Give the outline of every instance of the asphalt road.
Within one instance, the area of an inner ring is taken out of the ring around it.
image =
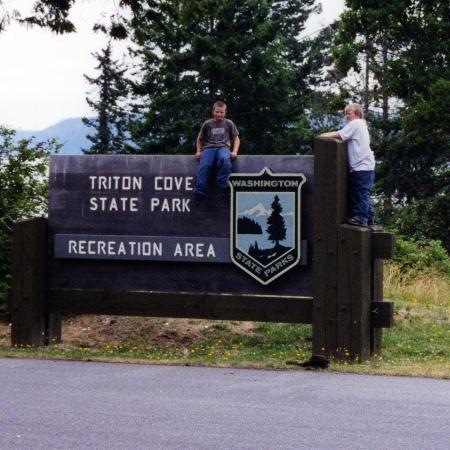
[[[450,446],[450,382],[445,380],[367,376],[306,371],[276,371],[97,363],[83,362],[0,359],[0,449],[231,449],[381,449],[448,450]]]

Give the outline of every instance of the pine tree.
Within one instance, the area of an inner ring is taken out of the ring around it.
[[[279,247],[279,241],[286,240],[286,230],[285,221],[282,215],[282,208],[279,197],[276,194],[271,206],[273,211],[267,220],[268,227],[266,230],[269,235],[269,240],[275,243],[275,247]]]
[[[241,134],[242,147],[249,153],[297,153],[302,143],[303,136],[296,125],[302,116],[309,93],[308,79],[310,71],[306,55],[308,46],[297,38],[313,8],[314,0],[263,1],[257,0],[199,0],[195,2],[184,0],[167,0],[163,2],[149,2],[139,15],[137,11],[132,21],[131,34],[142,62],[141,68],[142,78],[135,86],[134,94],[141,102],[142,120],[133,124],[132,135],[144,153],[192,153],[201,123],[209,117],[212,104],[217,99],[223,99],[228,105],[228,117],[236,122]]]
[[[448,165],[450,150],[449,140],[448,105],[450,101],[450,70],[448,62],[448,49],[450,45],[450,4],[444,0],[401,0],[394,2],[387,0],[364,2],[357,0],[346,0],[348,10],[341,18],[339,34],[335,51],[338,58],[338,64],[344,72],[352,68],[360,70],[361,55],[370,55],[369,66],[374,79],[378,80],[383,101],[382,118],[371,121],[376,157],[379,163],[377,167],[378,191],[385,198],[384,216],[386,220],[395,220],[406,205],[405,213],[411,216],[406,218],[409,223],[413,215],[418,215],[414,220],[415,224],[424,223],[424,227],[416,227],[416,237],[439,237],[446,239],[447,231],[442,220],[432,226],[427,226],[426,222],[442,216],[441,205],[449,202],[450,169]],[[388,110],[389,101],[397,106],[394,111]],[[423,208],[423,204],[436,205],[433,211],[429,208]]]
[[[98,115],[93,118],[83,118],[83,123],[95,130],[95,134],[86,136],[93,143],[89,149],[82,149],[85,154],[114,154],[123,153],[127,134],[127,114],[123,106],[123,102],[127,96],[128,91],[127,82],[124,77],[126,70],[117,61],[112,59],[112,52],[111,41],[106,46],[100,53],[94,53],[93,56],[97,59],[98,63],[96,68],[100,73],[97,78],[92,78],[86,75],[84,75],[89,84],[96,88],[98,99],[86,98],[87,103]]]

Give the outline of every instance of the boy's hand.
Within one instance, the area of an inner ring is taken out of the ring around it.
[[[195,154],[195,158],[196,160],[200,160],[201,156],[201,152],[197,151]]]
[[[231,152],[230,155],[231,159],[233,160],[237,158],[237,152]]]

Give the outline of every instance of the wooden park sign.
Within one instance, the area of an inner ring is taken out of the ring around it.
[[[347,215],[347,162],[345,145],[333,140],[318,139],[315,144],[315,156],[240,156],[233,164],[230,195],[220,195],[212,184],[205,201],[197,203],[193,193],[197,164],[192,156],[129,156],[52,156],[50,160],[49,191],[49,217],[16,224],[14,232],[13,277],[11,296],[12,345],[44,345],[61,338],[61,314],[109,314],[305,323],[313,323],[313,354],[363,359],[381,351],[381,328],[392,325],[392,303],[382,301],[382,259],[392,256],[393,235],[343,224]]]

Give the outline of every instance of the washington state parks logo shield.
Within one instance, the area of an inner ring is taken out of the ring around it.
[[[230,234],[231,244],[231,258],[234,263],[262,284],[267,285],[299,263],[301,255],[300,212],[301,187],[306,180],[305,175],[296,173],[282,174],[275,174],[265,167],[259,174],[231,174],[229,181],[231,188],[231,230]]]

